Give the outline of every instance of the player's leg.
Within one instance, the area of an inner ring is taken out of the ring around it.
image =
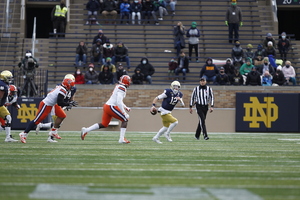
[[[54,137],[57,139],[61,139],[61,138],[58,134],[58,130],[61,124],[66,117],[66,114],[62,108],[56,104],[54,107],[54,110],[55,114],[57,117],[54,122],[53,127],[52,126],[51,130],[48,135],[49,135],[49,137],[53,136]]]
[[[165,121],[166,126],[168,124],[169,124],[168,128],[164,135],[165,135],[166,139],[170,142],[172,142],[172,140],[170,136],[171,131],[173,130],[178,123],[178,120],[169,113],[170,114],[165,115],[164,119]]]
[[[153,141],[159,144],[163,144],[162,143],[159,139],[160,136],[165,133],[168,129],[169,124],[166,124],[165,117],[165,115],[161,115],[163,126],[152,139]]]
[[[6,107],[5,106],[1,106],[0,109],[0,118],[1,118],[4,120],[0,123],[2,123],[3,126],[4,124],[4,128],[6,135],[5,142],[17,142],[18,140],[13,139],[11,133],[11,123],[12,119],[10,114]]]

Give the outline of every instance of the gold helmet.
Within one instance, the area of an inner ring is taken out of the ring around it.
[[[174,94],[177,94],[180,89],[181,86],[179,81],[174,81],[171,83],[171,87],[170,87]]]
[[[66,74],[68,75],[65,75],[64,79],[72,79],[70,80],[75,81],[75,79],[74,75],[70,74]]]
[[[8,84],[12,82],[13,78],[13,76],[11,72],[7,70],[5,70],[1,72],[0,77],[1,80]]]

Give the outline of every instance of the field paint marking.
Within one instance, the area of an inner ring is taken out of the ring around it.
[[[300,141],[300,139],[277,139],[280,140],[293,141]]]
[[[38,184],[34,192],[30,194],[29,193],[29,197],[35,199],[46,199],[83,200],[81,199],[90,200],[114,200],[118,199],[127,200],[163,200],[167,199],[182,200],[196,199],[207,200],[240,200],[242,196],[244,200],[263,200],[260,197],[252,193],[245,189],[230,189],[226,188],[222,189],[210,188],[206,189],[185,187],[153,187],[149,189],[139,189],[105,188],[90,188],[86,186],[63,185],[61,184]]]

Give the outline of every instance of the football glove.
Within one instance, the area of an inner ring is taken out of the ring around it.
[[[66,106],[65,109],[66,110],[68,111],[71,110],[72,106],[70,105],[68,106]]]
[[[71,106],[77,107],[78,106],[78,102],[76,101],[70,101],[69,104]]]
[[[225,25],[228,26],[228,21],[225,21]]]

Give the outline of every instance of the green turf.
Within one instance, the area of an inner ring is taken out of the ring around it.
[[[0,200],[50,199],[117,199],[148,200],[171,199],[232,200],[234,196],[245,195],[242,199],[261,200],[300,200],[300,134],[244,133],[212,133],[208,141],[202,140],[198,141],[193,138],[193,133],[176,133],[172,134],[173,143],[167,142],[165,138],[161,138],[162,144],[154,143],[151,139],[155,133],[126,133],[127,138],[131,140],[132,144],[118,144],[119,132],[90,132],[84,141],[80,141],[80,132],[60,132],[63,139],[56,143],[46,143],[47,132],[42,132],[38,135],[31,131],[26,143],[4,143],[4,132],[0,144]],[[12,133],[17,138],[17,131]]]

